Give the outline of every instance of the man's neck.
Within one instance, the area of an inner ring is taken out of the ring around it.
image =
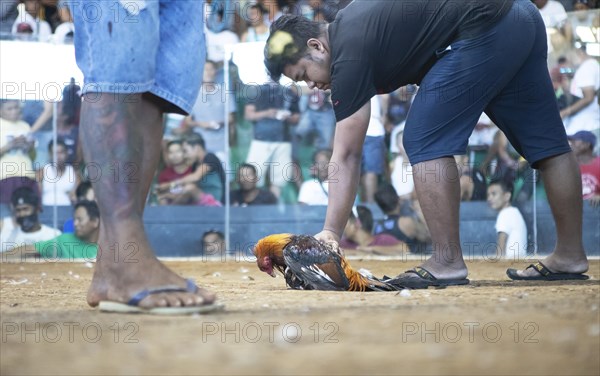
[[[181,164],[173,165],[172,167],[173,169],[176,173],[181,174],[185,172],[188,169],[188,165],[184,163],[179,163]]]
[[[42,227],[41,224],[37,224],[36,226],[29,231],[23,231],[22,229],[20,230],[24,233],[32,233],[40,231]]]
[[[256,187],[250,190],[242,190],[242,196],[244,200],[244,202],[248,203],[254,201],[258,195],[260,190]]]
[[[576,156],[576,157],[578,164],[587,164],[591,162],[594,158],[593,152],[589,151],[584,153],[583,153]]]
[[[99,235],[99,231],[94,231],[89,237],[81,238],[80,239],[85,242],[88,243],[97,243],[98,241]]]

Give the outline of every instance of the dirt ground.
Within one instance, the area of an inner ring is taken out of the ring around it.
[[[257,269],[251,261],[167,261],[169,266],[182,275],[194,278],[202,285],[217,292],[226,309],[222,312],[199,316],[165,317],[100,313],[86,305],[85,294],[92,275],[91,265],[82,263],[0,264],[0,312],[1,316],[0,371],[1,375],[126,375],[130,374],[293,375],[307,374],[330,375],[418,374],[491,375],[600,375],[600,261],[592,261],[589,281],[540,283],[507,281],[504,272],[507,267],[521,267],[525,263],[469,261],[471,286],[386,293],[313,292],[286,290],[283,278],[271,278]],[[356,259],[351,265],[369,269],[376,275],[393,275],[417,264],[417,260],[378,260]]]

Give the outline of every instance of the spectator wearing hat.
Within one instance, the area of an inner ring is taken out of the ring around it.
[[[66,259],[76,259],[95,260],[97,253],[97,242],[99,233],[100,223],[99,210],[97,204],[93,201],[88,201],[84,200],[79,202],[75,205],[73,214],[75,229],[74,233],[64,233],[50,240],[37,242],[33,244],[22,245],[3,255],[2,260],[16,260],[25,261],[29,255],[36,257],[42,257],[47,260]]]
[[[592,206],[596,207],[600,205],[600,157],[594,155],[593,151],[597,141],[596,137],[592,132],[586,131],[580,131],[568,137],[568,138],[579,165],[582,179],[583,199],[589,201]]]
[[[40,223],[39,219],[40,207],[40,198],[36,191],[28,187],[20,187],[14,191],[11,197],[11,205],[12,217],[6,217],[1,220],[0,227],[0,252],[6,251],[18,246],[30,244],[51,239],[61,234],[59,230],[50,227]]]

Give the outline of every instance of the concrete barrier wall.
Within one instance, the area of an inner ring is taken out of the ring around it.
[[[225,208],[216,208],[180,206],[147,207],[144,219],[151,243],[160,257],[202,256],[201,236],[204,232],[210,230],[225,231]],[[325,207],[294,206],[235,207],[230,209],[230,242],[228,248],[230,252],[249,252],[256,241],[265,235],[284,232],[314,234],[320,231],[325,217]],[[496,237],[494,226],[497,213],[490,209],[485,202],[469,202],[461,204],[461,240],[465,256],[473,255],[478,256],[484,255],[493,256]],[[537,206],[538,253],[546,254],[551,251],[556,240],[556,234],[549,206],[544,201]],[[584,207],[584,244],[589,255],[600,255],[600,210],[592,208],[585,202]],[[527,205],[521,209],[528,225],[530,244],[533,240],[533,205]],[[59,228],[71,215],[72,208],[59,206],[57,213]],[[41,215],[42,222],[51,226],[53,221],[53,208],[47,206]],[[376,220],[384,217],[377,207],[371,207]],[[2,217],[10,215],[6,207],[0,207]],[[531,243],[529,251],[534,251]]]

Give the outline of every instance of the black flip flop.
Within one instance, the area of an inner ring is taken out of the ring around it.
[[[516,269],[507,269],[506,273],[509,278],[513,280],[548,281],[573,280],[585,280],[589,279],[589,276],[582,273],[573,273],[553,272],[548,269],[542,262],[539,261],[534,264],[529,265],[525,270],[533,268],[535,270],[539,273],[539,275],[533,276],[521,276],[518,274]]]
[[[469,279],[439,279],[434,276],[427,270],[421,267],[415,267],[415,268],[407,271],[394,278],[388,280],[384,280],[386,283],[405,288],[412,289],[425,289],[429,287],[444,287],[451,286],[466,285],[470,283]]]

